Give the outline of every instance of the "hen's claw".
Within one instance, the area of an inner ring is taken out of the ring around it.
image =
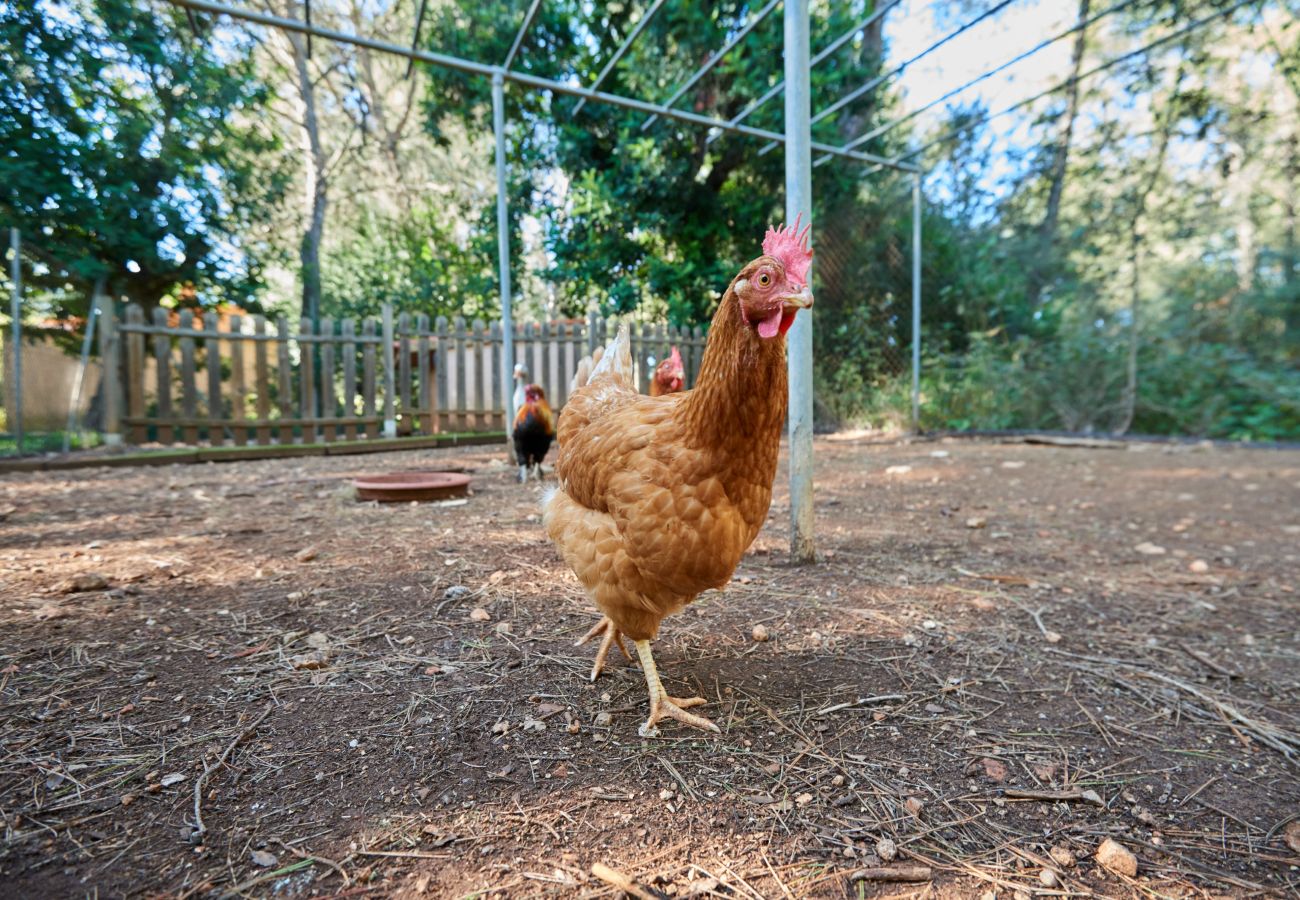
[[[617,645],[627,660],[631,662],[631,656],[622,641],[622,634],[607,616],[602,616],[601,620],[574,645],[581,646],[604,632],[593,663],[590,679],[593,683],[603,670],[607,660],[608,653],[612,645]]]
[[[658,735],[657,723],[666,716],[687,725],[720,734],[718,726],[706,718],[686,712],[687,708],[697,706],[707,702],[703,697],[675,698],[667,695],[659,678],[648,641],[634,641],[641,661],[650,695],[650,715],[647,721],[640,726],[638,733],[643,737],[653,737]]]

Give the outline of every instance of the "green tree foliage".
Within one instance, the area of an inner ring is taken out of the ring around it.
[[[110,292],[150,306],[170,295],[201,302],[254,300],[267,247],[266,216],[282,190],[282,179],[262,163],[272,144],[257,123],[268,96],[254,69],[246,42],[223,32],[218,39],[200,39],[191,34],[183,12],[169,4],[128,0],[21,0],[0,7],[0,171],[0,221],[23,230],[26,254],[34,263],[28,278],[33,287],[50,289],[66,304],[54,312],[82,312],[88,288],[102,276]]]

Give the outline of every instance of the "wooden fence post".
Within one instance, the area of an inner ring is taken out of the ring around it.
[[[388,438],[395,438],[397,433],[394,399],[394,371],[393,348],[394,336],[393,313],[391,305],[385,304],[382,308],[382,342],[381,349],[384,365],[383,437]]]
[[[112,298],[101,294],[95,300],[101,318],[100,344],[101,362],[103,369],[105,410],[104,419],[105,445],[112,447],[122,445],[121,421],[120,364],[119,335]]]

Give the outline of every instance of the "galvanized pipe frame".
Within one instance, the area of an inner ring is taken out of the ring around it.
[[[857,23],[853,27],[820,51],[810,60],[809,67],[814,67],[831,55],[859,32],[869,28],[903,0],[888,0],[865,19]],[[734,117],[728,120],[728,124],[737,125],[759,108],[785,89],[784,78],[756,100],[752,102]],[[712,144],[721,135],[711,135],[705,144]]]
[[[504,85],[505,81],[651,114],[687,123],[771,141],[786,146],[786,208],[788,221],[802,213],[806,224],[811,224],[812,202],[811,151],[858,161],[911,174],[914,180],[913,227],[914,231],[913,344],[914,421],[917,417],[920,349],[919,319],[920,289],[920,214],[921,169],[916,165],[811,140],[808,0],[787,0],[784,13],[786,108],[784,135],[644,101],[559,82],[463,58],[317,27],[296,20],[239,8],[213,0],[169,0],[178,6],[350,44],[492,79],[498,231],[498,256],[503,328],[502,386],[510,408],[514,404],[508,381],[513,367],[512,298],[509,267],[508,201],[506,191]],[[790,388],[792,557],[801,562],[814,562],[812,454],[812,321],[806,313],[790,332]],[[674,101],[742,38],[741,34],[711,58],[710,63],[670,99]],[[511,60],[541,0],[535,0],[510,54]],[[776,0],[748,26],[745,35],[771,10]],[[385,421],[386,434],[395,423]]]
[[[622,43],[607,62],[590,86],[592,90],[597,90],[647,26],[666,0],[654,0],[653,4],[640,18]],[[573,115],[577,115],[586,103],[586,98],[579,100],[573,111]]]
[[[705,75],[715,67],[729,52],[749,35],[775,8],[783,0],[769,0],[768,4],[762,9],[719,50],[714,53],[689,79],[676,89],[664,103],[664,107],[670,107]],[[640,130],[646,130],[656,119],[658,115],[652,115],[640,125]]]
[[[569,84],[438,52],[421,50],[358,35],[307,25],[301,21],[237,7],[213,0],[169,0],[172,4],[216,15],[224,15],[269,27],[274,27],[392,54],[490,79],[498,73],[507,81],[535,89],[564,94],[649,114],[655,114],[690,124],[727,131],[783,144],[787,138],[781,133],[742,125],[732,126],[725,120],[673,108],[658,104]],[[917,166],[858,151],[844,151],[831,144],[815,142],[810,146],[817,151],[861,162],[878,164],[905,172],[920,171]]]

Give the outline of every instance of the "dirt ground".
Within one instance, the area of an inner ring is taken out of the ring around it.
[[[595,616],[539,528],[537,485],[519,486],[494,448],[9,476],[0,481],[0,895],[7,897],[454,897],[616,897],[621,876],[635,897],[1296,896],[1300,875],[1300,452],[1138,444],[1125,449],[1065,448],[957,440],[901,443],[846,438],[817,441],[818,566],[789,566],[787,493],[779,482],[769,523],[729,586],[666,621],[655,653],[671,692],[704,695],[720,738],[669,724],[656,740],[637,737],[648,706],[640,671],[621,660],[592,685],[589,647],[573,648]],[[459,506],[358,504],[348,478],[362,472],[431,468],[472,472],[474,496]],[[1103,868],[1095,852],[1108,837],[1136,856],[1136,878]]]

